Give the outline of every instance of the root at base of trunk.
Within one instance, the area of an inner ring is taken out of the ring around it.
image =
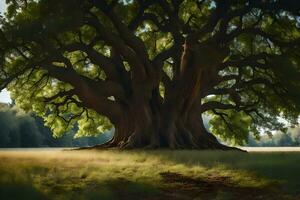
[[[205,143],[200,141],[178,145],[159,145],[154,143],[150,143],[146,145],[138,145],[134,143],[135,142],[129,140],[125,142],[126,141],[122,141],[118,143],[114,141],[114,138],[113,138],[105,143],[93,146],[87,147],[82,147],[78,148],[78,150],[109,149],[129,150],[134,149],[152,150],[157,149],[167,149],[178,150],[182,149],[199,150],[216,150],[229,151],[233,151],[248,152],[246,151],[238,148],[225,145],[220,143],[216,140],[216,141],[205,142]]]

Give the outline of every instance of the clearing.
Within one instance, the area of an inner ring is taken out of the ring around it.
[[[274,150],[264,148],[260,150],[250,147],[250,153],[215,151],[194,151],[190,150],[174,151],[169,150],[137,151],[100,150],[64,151],[60,149],[20,149],[0,150],[0,199],[11,200],[45,200],[49,199],[62,200],[74,199],[79,200],[124,200],[130,199],[135,200],[141,199],[150,200],[169,200],[173,199],[186,200],[241,200],[253,200],[260,199],[265,200],[300,199],[300,155],[299,148],[278,149]]]

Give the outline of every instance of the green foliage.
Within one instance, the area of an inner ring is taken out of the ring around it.
[[[228,9],[223,1],[206,0],[202,1],[165,1],[165,6],[161,6],[161,2],[151,4],[146,8],[145,13],[140,13],[139,1],[101,1],[108,3],[116,2],[114,10],[122,25],[130,26],[132,22],[148,15],[151,17],[138,24],[133,33],[143,45],[137,45],[146,51],[145,56],[151,64],[154,58],[167,50],[175,48],[174,54],[163,60],[162,69],[151,66],[158,73],[155,82],[161,96],[165,97],[167,93],[162,74],[168,76],[172,87],[177,85],[182,45],[188,33],[201,32],[208,28],[197,41],[205,48],[201,52],[202,63],[209,65],[220,60],[215,69],[207,69],[207,84],[200,89],[211,91],[200,100],[205,103],[212,101],[230,105],[229,109],[212,109],[207,112],[211,117],[211,130],[223,139],[239,144],[246,142],[249,131],[256,136],[263,130],[269,133],[275,130],[286,130],[286,125],[279,122],[280,117],[286,119],[289,125],[295,125],[300,112],[300,86],[299,15],[290,7],[291,1],[281,6],[281,1],[265,1],[253,3],[245,0],[228,2]],[[113,52],[114,41],[105,38],[105,31],[119,39],[116,43],[125,43],[126,52],[137,51],[126,40],[127,35],[120,32],[107,13],[95,6],[92,1],[64,0],[26,0],[7,0],[8,8],[4,18],[1,18],[0,53],[1,70],[0,75],[1,87],[8,87],[17,105],[26,111],[33,111],[44,120],[53,132],[55,137],[59,137],[77,127],[76,137],[97,135],[111,129],[113,123],[104,114],[88,108],[77,94],[71,93],[78,88],[73,85],[52,74],[43,64],[49,62],[58,70],[72,69],[81,79],[94,81],[101,84],[109,81],[102,60],[96,64],[83,48],[69,50],[70,46],[80,44],[91,49],[107,61],[113,60],[117,73],[118,82],[125,91],[125,99],[105,95],[104,100],[115,101],[122,105],[127,103],[128,98],[132,93],[131,79],[135,72],[125,55],[119,55],[121,62],[115,62],[112,55],[120,50]],[[91,16],[100,22],[100,27],[92,24]],[[128,77],[119,77],[124,67]],[[216,95],[214,90],[227,91]],[[222,33],[222,26],[228,22],[227,27]],[[220,17],[219,22],[214,22],[215,17]],[[135,52],[136,57],[139,57],[141,52]],[[223,13],[219,15],[213,15],[218,11]],[[176,8],[177,2],[183,2]],[[228,16],[228,21],[222,18]],[[235,78],[228,79],[231,75]],[[100,92],[99,88],[93,89]]]
[[[242,112],[228,111],[224,113],[227,119],[223,120],[221,116],[217,115],[216,115],[211,119],[210,119],[209,123],[211,127],[210,130],[215,134],[220,137],[223,141],[227,141],[228,143],[237,144],[244,144],[248,135],[251,130],[250,128],[252,123],[251,118]]]
[[[76,134],[76,137],[87,136],[91,136],[95,135],[95,131],[96,129],[97,133],[103,133],[108,130],[112,129],[112,127],[108,119],[100,116],[94,111],[87,111],[88,113],[78,120],[78,126],[79,130]]]
[[[9,89],[18,106],[26,111],[33,111],[45,120],[46,125],[50,127],[53,132],[55,137],[60,137],[65,133],[69,131],[78,123],[79,130],[77,136],[97,135],[112,128],[110,121],[106,118],[97,114],[93,111],[81,108],[71,101],[66,101],[66,98],[58,98],[51,104],[46,103],[44,99],[55,95],[61,91],[67,91],[73,88],[70,85],[56,80],[56,79],[49,77],[45,70],[37,69],[33,69],[26,72],[10,85]],[[62,40],[67,44],[79,40],[75,32],[69,30],[78,26],[81,19],[81,9],[76,1],[69,1],[67,5],[61,1],[43,1],[39,2],[35,1],[28,1],[25,8],[13,1],[9,6],[6,16],[7,23],[12,23],[17,29],[23,31],[18,31],[14,28],[8,25],[6,31],[10,33],[10,38],[17,38],[22,37],[22,41],[28,41],[34,39],[35,41],[52,40],[52,35],[57,35],[58,39]],[[83,60],[83,52],[76,51],[65,55],[75,67],[75,69],[78,73],[88,77],[105,79],[105,74],[98,70],[98,66],[90,64],[88,60]],[[10,60],[2,69],[13,73],[27,66],[26,61],[21,57],[17,58],[13,54]],[[95,34],[93,29],[87,26],[82,26],[79,31],[84,36],[79,39],[85,41],[89,40]],[[103,45],[99,44],[96,48],[103,49]],[[55,104],[65,104],[58,108]],[[94,120],[86,118],[89,114]],[[61,63],[57,62],[56,65],[61,67]],[[41,54],[42,50],[39,52],[30,52]],[[21,6],[18,11],[15,8]]]

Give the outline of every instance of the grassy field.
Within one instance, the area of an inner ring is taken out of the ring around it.
[[[167,150],[151,151],[117,151],[113,150],[99,151],[90,150],[78,151],[45,150],[26,150],[0,150],[0,200],[45,200],[49,199],[61,200],[68,199],[85,200],[116,200],[120,199],[129,200],[143,199],[148,200],[172,199],[189,200],[193,199],[198,200],[253,200],[260,199],[265,200],[288,199],[295,200],[300,199],[300,152],[256,152],[245,153],[237,152],[205,151],[171,151]]]

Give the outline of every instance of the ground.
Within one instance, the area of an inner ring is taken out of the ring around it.
[[[300,152],[262,152],[258,149],[254,152],[247,153],[239,152],[209,151],[173,151],[167,150],[145,151],[89,150],[73,151],[57,149],[30,149],[26,150],[0,150],[0,199],[11,200],[41,200],[53,199],[58,200],[67,200],[71,199],[82,200],[94,200],[98,199],[105,200],[136,200],[140,199],[151,200],[192,200],[254,200],[258,199],[267,200],[293,200],[300,199]]]

